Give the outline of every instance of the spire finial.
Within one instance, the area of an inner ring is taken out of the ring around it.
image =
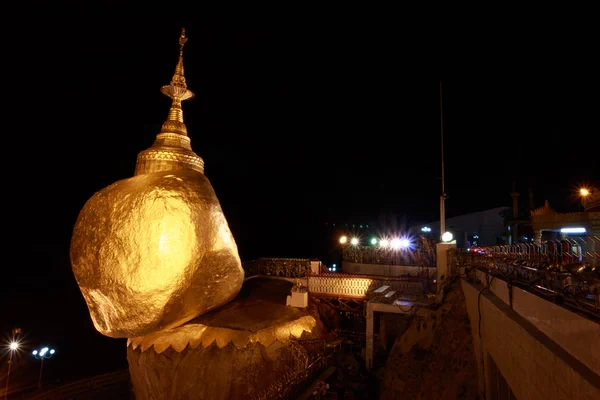
[[[187,136],[187,130],[183,121],[183,114],[181,106],[181,101],[189,99],[194,96],[193,92],[187,89],[186,81],[184,76],[183,57],[183,48],[188,39],[185,35],[185,28],[182,28],[179,40],[179,57],[174,74],[169,85],[161,87],[161,92],[173,100],[167,120],[163,125],[161,129],[161,133],[175,133]]]

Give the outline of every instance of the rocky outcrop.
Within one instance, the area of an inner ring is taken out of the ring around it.
[[[419,308],[404,335],[397,339],[390,353],[385,366],[380,372],[380,392],[382,400],[409,399],[426,399],[430,400],[453,399],[479,399],[476,361],[473,349],[473,340],[464,297],[460,284],[454,282],[449,285],[447,293],[441,305],[436,309]]]

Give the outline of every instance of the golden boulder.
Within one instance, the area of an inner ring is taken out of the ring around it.
[[[110,337],[135,337],[159,330],[176,327],[233,299],[241,288],[244,276],[237,248],[214,190],[204,174],[204,161],[192,151],[183,118],[181,102],[194,96],[187,88],[183,73],[182,50],[187,38],[182,30],[179,61],[171,83],[160,90],[173,100],[167,121],[163,125],[153,145],[139,154],[134,177],[118,181],[96,193],[86,202],[75,223],[70,250],[72,269],[90,312],[94,325],[99,332]]]

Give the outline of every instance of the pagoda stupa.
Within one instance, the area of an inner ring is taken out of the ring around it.
[[[72,268],[96,329],[102,334],[115,338],[127,338],[127,356],[132,386],[136,399],[270,399],[288,389],[288,383],[305,374],[308,361],[306,350],[292,339],[317,334],[320,340],[326,327],[308,312],[286,305],[286,297],[293,284],[285,280],[249,279],[245,282],[237,247],[212,186],[204,174],[204,161],[193,152],[183,119],[182,101],[193,98],[184,78],[183,47],[187,39],[183,29],[179,41],[179,59],[171,83],[160,90],[173,101],[168,116],[151,147],[138,154],[134,177],[118,181],[94,194],[83,207],[74,226],[70,252]]]

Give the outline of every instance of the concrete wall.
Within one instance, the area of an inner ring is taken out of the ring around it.
[[[429,277],[436,277],[436,268],[426,268],[419,266],[411,266],[389,265],[358,263],[344,261],[342,265],[344,273],[355,274],[377,275],[390,276],[417,275],[427,271]]]
[[[518,400],[539,399],[600,399],[599,353],[600,349],[600,325],[520,289],[513,288],[511,308],[507,283],[495,278],[489,288],[480,293],[484,286],[480,283],[461,280],[473,335],[475,352],[478,366],[480,388],[489,399],[493,398],[490,371],[497,369]]]

